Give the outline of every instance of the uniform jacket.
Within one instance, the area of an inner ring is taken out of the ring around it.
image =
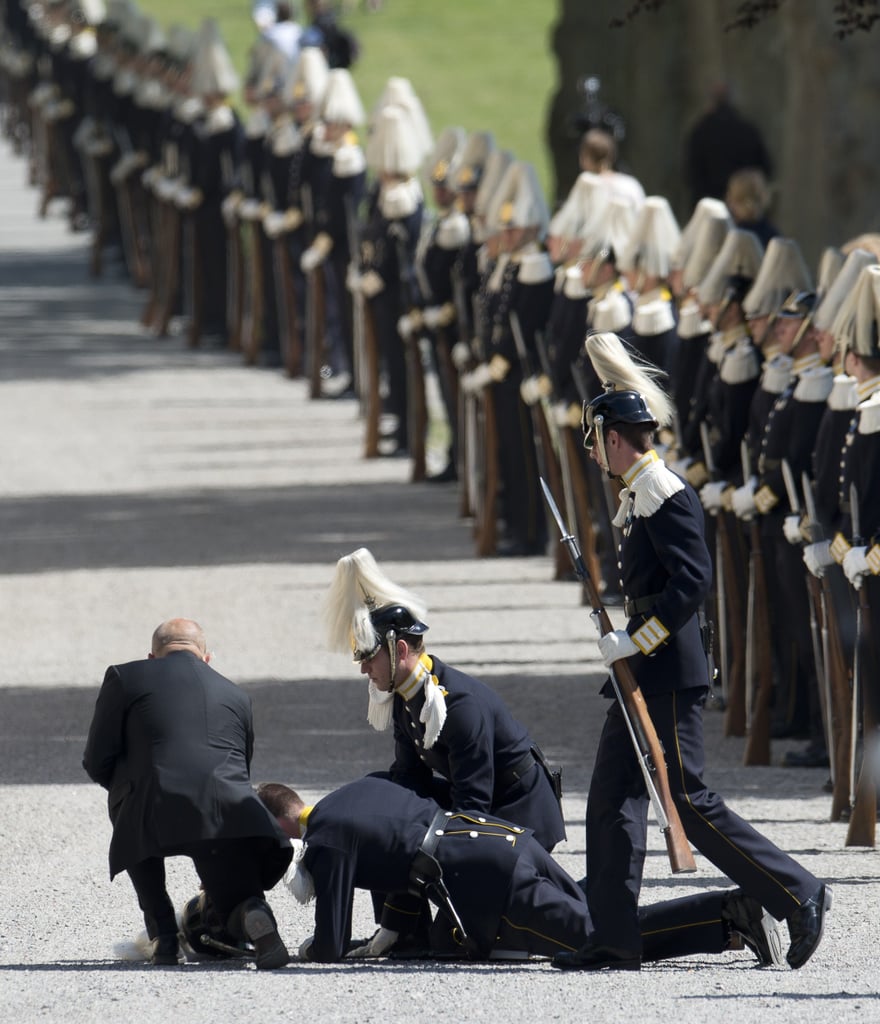
[[[425,726],[419,721],[425,698],[421,686],[409,702],[395,696],[393,714],[395,755],[390,778],[425,795],[438,795],[432,784],[433,773],[449,782],[448,807],[490,812],[529,827],[545,848],[550,849],[565,836],[564,822],[554,792],[545,772],[536,764],[519,781],[508,778],[509,772],[530,752],[532,741],[525,727],[515,719],[494,689],[432,657],[432,671],[445,695],[447,716],[437,741],[429,750],[424,747]]]
[[[633,514],[628,524],[624,524],[621,548],[621,579],[625,599],[633,601],[651,600],[648,607],[630,618],[627,629],[631,636],[646,626],[656,634],[665,632],[669,635],[649,654],[638,653],[627,659],[644,694],[659,694],[708,684],[707,664],[697,616],[710,590],[712,581],[712,562],[704,539],[704,513],[698,497],[690,485],[682,481],[683,486],[668,498],[650,515]],[[638,494],[639,482],[637,477],[632,484],[633,491]]]
[[[180,844],[220,838],[275,837],[283,849],[289,844],[251,788],[249,770],[254,742],[250,699],[243,691],[189,651],[178,651],[161,658],[108,667],[96,704],[82,763],[89,777],[109,791],[108,806],[113,828],[109,857],[111,877],[149,857],[171,855]]]
[[[386,779],[369,776],[345,785],[322,799],[310,813],[303,838],[305,843],[304,865],[313,878],[316,901],[314,941],[309,955],[312,960],[330,962],[342,959],[351,937],[352,900],[355,889],[389,892],[406,892],[411,866],[440,807],[436,803]],[[469,934],[488,950],[494,942],[498,921],[507,903],[514,868],[521,853],[531,840],[532,831],[479,813],[451,813],[433,854],[443,869],[444,878],[454,904]]]

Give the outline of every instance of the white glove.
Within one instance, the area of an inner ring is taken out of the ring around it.
[[[467,369],[473,358],[470,347],[466,342],[462,341],[456,342],[451,351],[451,356],[454,366],[461,372]]]
[[[202,202],[203,197],[200,189],[193,187],[181,187],[177,192],[175,200],[179,208],[185,210],[195,210]]]
[[[355,263],[349,263],[346,273],[346,278],[345,283],[347,290],[353,294],[359,293],[361,289],[361,275]]]
[[[845,556],[842,565],[845,574],[852,585],[858,590],[861,585],[862,577],[867,574],[872,573],[866,558],[868,548],[865,546],[853,546]]]
[[[438,306],[428,306],[423,311],[423,323],[426,328],[430,330],[435,330],[440,325],[443,318],[442,307]]]
[[[705,484],[699,492],[699,496],[705,510],[711,514],[714,514],[720,510],[722,506],[722,495],[729,485],[726,481],[714,481]]]
[[[754,495],[757,480],[753,477],[743,485],[735,489],[732,498],[733,511],[739,519],[748,519],[753,517],[756,510]]]
[[[605,665],[609,666],[618,660],[630,657],[640,651],[632,640],[626,630],[619,629],[609,632],[599,638],[598,643],[600,654]]]
[[[370,270],[361,275],[360,283],[360,290],[367,298],[371,298],[380,293],[385,288],[385,283],[379,274],[375,270]]]
[[[785,538],[789,544],[796,546],[802,544],[804,538],[801,532],[800,527],[801,517],[797,514],[790,514],[785,516],[783,523],[783,531]]]
[[[225,197],[221,204],[221,210],[224,222],[229,230],[235,226],[237,213],[238,209],[242,202],[243,196],[240,191],[235,190]]]
[[[298,956],[304,960],[310,960],[310,951],[314,941],[314,935],[309,936],[303,941],[298,950]]]
[[[399,937],[399,932],[380,926],[368,942],[351,950],[346,954],[346,958],[360,958],[381,957],[392,947]]]
[[[538,377],[533,375],[522,380],[520,386],[520,393],[523,401],[527,406],[532,406],[539,402],[541,397],[541,391]]]
[[[412,336],[418,329],[420,325],[420,318],[417,312],[415,311],[411,313],[404,314],[398,319],[397,328],[400,337],[405,340]]]
[[[283,211],[271,211],[264,216],[263,223],[263,227],[267,237],[274,240],[279,237],[284,231],[284,226],[285,216]]]
[[[821,578],[824,574],[825,568],[833,563],[834,559],[830,552],[830,541],[824,540],[806,545],[803,551],[803,559],[807,568],[814,577]]]
[[[461,378],[461,386],[466,393],[471,394],[477,394],[483,390],[493,380],[488,364],[481,363],[473,370],[462,375]]]
[[[323,262],[324,258],[323,254],[317,249],[310,247],[304,250],[300,259],[300,266],[303,272],[307,274],[313,271]]]

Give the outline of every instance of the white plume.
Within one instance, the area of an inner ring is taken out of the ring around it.
[[[615,391],[631,390],[642,394],[661,427],[670,425],[674,417],[674,404],[659,381],[668,375],[664,371],[652,363],[641,358],[628,349],[616,334],[607,331],[588,335],[585,344],[585,350],[601,383],[612,383]]]

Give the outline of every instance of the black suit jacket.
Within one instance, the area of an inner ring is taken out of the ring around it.
[[[178,651],[159,659],[140,660],[108,668],[97,701],[82,764],[91,778],[109,791],[108,806],[113,829],[109,855],[111,877],[146,858],[173,854],[186,843],[223,838],[272,837],[283,850],[289,844],[250,785],[249,768],[254,742],[250,699],[244,692],[191,652]]]

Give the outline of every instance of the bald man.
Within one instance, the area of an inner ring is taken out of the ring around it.
[[[113,828],[109,854],[110,877],[126,870],[132,880],[152,945],[152,965],[171,965],[183,962],[178,943],[176,915],[165,886],[165,857],[179,855],[191,857],[216,923],[238,940],[253,945],[258,969],[271,969],[287,964],[289,957],[264,894],[282,877],[291,858],[290,843],[252,789],[249,773],[254,741],[251,704],[245,692],[211,668],[204,632],[195,621],[176,617],[155,628],[148,658],[108,667],[99,693],[82,763],[90,778],[108,790],[108,809]]]

